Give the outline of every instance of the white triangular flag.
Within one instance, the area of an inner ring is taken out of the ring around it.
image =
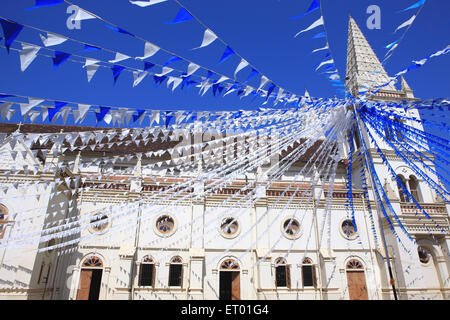
[[[191,62],[192,63],[189,63],[187,72],[187,76],[189,76],[193,74],[195,72],[200,68],[200,66],[196,64]]]
[[[410,25],[413,23],[416,17],[415,15],[410,18],[410,19],[406,21],[397,28],[394,33],[398,31],[398,30]]]
[[[37,55],[37,54],[41,47],[29,44],[22,43],[22,50],[19,51],[20,57],[21,66],[21,70],[22,72],[26,70],[29,65],[33,62]]]
[[[265,84],[269,82],[269,80],[266,76],[262,75],[261,77],[261,81],[260,85],[257,90],[258,91],[263,87],[264,87]]]
[[[160,118],[160,112],[158,111],[152,111],[150,117],[150,125],[151,125],[155,122],[159,124]]]
[[[91,106],[90,105],[80,104],[78,106],[78,110],[74,110],[74,111],[78,111],[78,113],[75,118],[75,123],[80,122],[82,122],[86,115],[88,111]],[[75,117],[75,114],[74,115]]]
[[[156,74],[156,75],[161,77],[162,76],[167,74],[173,71],[175,69],[168,67],[163,67],[161,72],[160,74]]]
[[[97,18],[93,15],[87,12],[80,8],[78,8],[78,11],[73,21],[79,21],[91,19],[95,19]]]
[[[324,24],[323,17],[322,15],[321,17],[307,28],[297,33],[294,37],[296,37],[300,34],[304,32],[306,32],[315,28],[319,26]]]
[[[139,1],[134,1],[130,0],[130,3],[141,7],[145,7],[156,4],[167,1],[168,0],[157,0]]]
[[[245,60],[243,58],[237,67],[235,71],[234,76],[236,78],[237,73],[244,68],[250,64]]]
[[[329,49],[328,45],[325,46],[325,47],[313,50],[312,53],[313,53],[324,50]]]
[[[169,76],[169,79],[167,81],[167,86],[168,88],[170,84],[173,83],[172,91],[174,91],[179,85],[183,80],[182,78],[177,77]]]
[[[86,67],[88,82],[90,82],[92,78],[98,69],[100,67],[97,65],[94,64],[90,65],[86,66]]]
[[[144,52],[144,56],[142,57],[137,57],[137,59],[139,59],[143,60],[152,56],[157,53],[160,49],[158,46],[151,44],[153,43],[147,42],[145,44]]]
[[[40,37],[45,47],[46,46],[47,47],[57,45],[62,43],[68,40],[68,38],[58,35],[48,32],[47,33],[47,37],[46,37],[41,34],[40,33]]]
[[[96,63],[100,62],[99,60],[88,58],[87,57],[85,63],[83,67],[87,67],[87,66],[96,64]]]
[[[8,112],[9,114],[10,109],[13,104],[12,102],[5,102],[0,105],[0,113],[3,120],[6,117],[8,117]]]
[[[316,71],[322,67],[323,65],[332,64],[334,63],[334,60],[333,59],[329,59],[331,60],[324,61],[321,63],[319,65],[316,69],[315,71]]]
[[[108,62],[112,63],[116,63],[127,59],[131,57],[118,52],[116,52],[116,55],[114,60],[111,60]]]
[[[218,84],[229,79],[229,78],[225,76],[221,76],[221,78],[214,83],[217,84]]]
[[[134,82],[133,83],[133,87],[137,86],[145,77],[148,73],[147,72],[133,71]]]
[[[23,116],[24,116],[34,107],[46,100],[42,99],[37,99],[29,98],[28,101],[29,101],[28,104],[20,103],[20,108],[22,115]]]
[[[217,37],[210,29],[206,29],[204,35],[204,37],[202,43],[199,47],[193,48],[192,50],[200,48],[207,46],[213,42],[217,39]]]

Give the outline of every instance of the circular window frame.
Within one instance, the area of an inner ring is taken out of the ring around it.
[[[341,219],[339,226],[339,230],[341,235],[345,240],[352,241],[356,240],[358,237],[358,233],[356,230],[353,237],[348,237],[346,233],[344,232],[343,228],[343,224],[347,221],[353,222],[352,220],[348,218],[343,218],[345,219]]]
[[[228,239],[233,239],[237,237],[241,232],[241,225],[240,221],[237,217],[229,216],[224,216],[218,221],[220,221],[219,225],[218,230],[222,237]],[[226,220],[235,220],[235,223],[237,223],[237,227],[238,227],[236,232],[230,235],[229,235],[225,233],[224,232],[222,228]]]
[[[280,227],[281,233],[282,233],[284,237],[290,240],[296,240],[302,236],[303,230],[303,229],[300,223],[297,218],[290,216],[283,218]],[[284,225],[292,219],[297,223],[299,227],[298,233],[294,235],[290,235],[285,232],[285,228]]]
[[[106,233],[111,226],[113,221],[109,220],[104,228],[100,230],[97,230],[91,225],[96,222],[92,222],[92,217],[97,216],[97,214],[93,214],[95,215],[92,215],[90,220],[89,223],[90,227],[89,228],[89,232],[92,234],[98,234],[100,235]],[[107,214],[103,214],[103,216],[106,216],[106,219],[109,219],[109,217]],[[102,220],[101,218],[100,220]]]
[[[178,224],[178,222],[174,215],[173,215],[169,213],[164,213],[160,215],[159,215],[154,219],[153,224],[153,229],[156,235],[162,238],[167,238],[171,236],[176,232]],[[174,224],[173,228],[170,232],[166,233],[162,233],[157,227],[157,224],[158,220],[166,216],[173,220],[173,224]]]

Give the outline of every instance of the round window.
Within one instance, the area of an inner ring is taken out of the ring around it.
[[[174,231],[175,223],[173,218],[167,215],[163,215],[156,220],[156,228],[160,234],[164,235],[168,235]]]
[[[107,215],[103,215],[101,216],[97,216],[92,219],[91,220],[91,227],[93,231],[98,232],[104,231],[109,225],[108,217]]]
[[[293,239],[298,237],[300,234],[300,223],[295,219],[289,218],[285,220],[282,226],[282,229],[286,237]]]
[[[238,222],[235,218],[229,217],[224,219],[223,220],[220,227],[222,235],[229,238],[233,237],[237,235],[239,230],[239,226]]]
[[[354,224],[352,220],[348,219],[344,221],[343,222],[341,226],[342,231],[347,239],[354,239],[356,236],[356,229]]]

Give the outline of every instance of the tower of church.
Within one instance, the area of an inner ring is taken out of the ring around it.
[[[386,233],[389,257],[394,269],[396,285],[401,299],[412,299],[417,296],[410,292],[418,291],[425,296],[434,294],[445,298],[447,294],[442,291],[442,296],[439,293],[440,288],[448,287],[449,277],[448,268],[443,266],[449,263],[448,252],[450,241],[447,236],[449,228],[447,221],[449,208],[445,206],[434,190],[413,171],[397,153],[385,139],[372,133],[376,142],[399,178],[410,193],[421,206],[432,218],[434,222],[426,218],[416,207],[412,200],[402,194],[395,178],[391,174],[378,153],[365,128],[361,132],[373,163],[375,170],[392,205],[401,222],[415,241],[410,240],[402,230],[398,222],[390,215],[396,234],[391,233],[389,223],[383,217],[381,229]],[[349,16],[346,79],[346,87],[353,96],[368,94],[369,100],[376,101],[399,102],[411,102],[419,100],[402,75],[401,79],[401,90],[397,89],[393,83],[389,83],[391,79],[360,29],[354,19]],[[422,131],[424,130],[420,122],[421,116],[416,109],[409,109],[406,113],[392,108],[390,118]],[[419,120],[414,121],[402,119],[398,114]],[[424,148],[416,147],[431,159],[432,155],[426,152]],[[425,161],[430,168],[435,168],[433,161]],[[385,127],[386,136],[392,134],[390,128]],[[353,141],[357,150],[361,145],[360,141]],[[358,176],[360,168],[353,168],[353,172]],[[437,177],[427,171],[434,181],[438,181]],[[369,189],[371,201],[376,201],[372,193]],[[423,165],[415,161],[418,168]]]

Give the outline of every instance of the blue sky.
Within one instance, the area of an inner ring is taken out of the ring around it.
[[[325,39],[310,39],[316,32],[312,31],[295,38],[294,34],[308,26],[318,18],[318,10],[300,19],[288,19],[306,11],[312,0],[293,1],[283,0],[236,1],[180,0],[185,6],[237,52],[277,84],[292,92],[300,94],[307,88],[311,95],[318,97],[331,97],[339,94],[323,74],[314,71],[315,66],[323,59],[324,53],[311,54],[312,50],[323,47]],[[21,72],[18,54],[14,51],[8,55],[4,48],[0,52],[0,67],[4,76],[0,79],[1,92],[90,104],[172,110],[177,109],[234,109],[258,107],[261,100],[249,98],[241,99],[232,93],[223,98],[213,97],[211,90],[202,97],[198,95],[198,89],[192,87],[189,91],[177,89],[172,93],[164,84],[155,89],[153,79],[148,76],[138,87],[132,88],[132,73],[123,72],[114,86],[111,70],[100,69],[89,84],[85,72],[77,63],[66,62],[57,69],[53,69],[51,59],[39,56],[25,72]],[[180,7],[172,0],[144,8],[130,4],[128,0],[71,0],[76,4],[139,36],[208,68],[232,77],[239,60],[235,55],[221,64],[217,64],[225,48],[218,40],[206,48],[189,50],[201,44],[204,28],[194,20],[172,25],[163,22],[173,20]],[[417,1],[411,0],[386,1],[374,0],[321,0],[332,53],[341,76],[345,77],[348,13],[352,14],[380,58],[386,53],[385,45],[395,40],[400,33],[392,34],[396,27],[410,17],[416,10],[397,13]],[[143,43],[139,40],[112,31],[96,20],[82,21],[81,30],[70,30],[65,26],[68,17],[66,4],[29,11],[23,10],[34,5],[34,0],[2,0],[0,16],[133,56],[143,55]],[[448,45],[448,33],[450,29],[450,21],[444,14],[450,10],[450,2],[445,0],[429,1],[402,43],[386,66],[387,72],[391,75],[410,65],[412,60],[420,59]],[[410,73],[405,77],[419,98],[447,97],[450,89],[447,73],[450,68],[450,60],[446,55],[431,61],[423,67]],[[370,30],[366,27],[367,7],[374,4],[381,8],[381,30]],[[67,42],[51,48],[94,57],[99,53],[83,52],[80,46]],[[16,39],[42,45],[37,32],[25,29]],[[149,61],[166,62],[169,56],[159,52]],[[105,60],[113,59],[112,54],[102,53],[98,57]],[[186,69],[186,63],[177,62],[170,66]],[[241,79],[246,77],[247,68],[240,72]]]

